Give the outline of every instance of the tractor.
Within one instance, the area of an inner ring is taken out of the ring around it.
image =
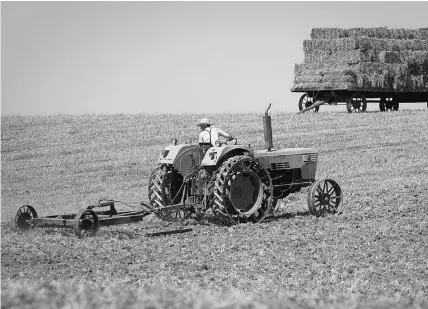
[[[213,146],[206,150],[197,144],[179,144],[176,139],[161,151],[160,158],[149,179],[148,192],[149,206],[165,220],[177,221],[192,217],[199,219],[207,210],[211,210],[214,216],[227,225],[249,222],[259,223],[274,213],[278,207],[278,201],[295,192],[308,192],[307,200],[310,213],[316,216],[337,212],[338,208],[342,201],[342,191],[337,182],[331,179],[315,180],[318,157],[318,150],[310,148],[291,148],[273,149],[271,118],[269,114],[270,103],[263,117],[264,136],[266,149],[254,150],[248,145],[239,145],[236,140],[228,142],[217,141]],[[175,211],[171,211],[175,205],[177,206]],[[169,211],[162,212],[163,207]]]

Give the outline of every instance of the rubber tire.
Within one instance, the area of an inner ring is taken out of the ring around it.
[[[214,215],[227,225],[250,222],[257,223],[261,222],[272,212],[273,200],[271,197],[273,191],[272,182],[268,172],[257,160],[249,156],[242,155],[228,158],[214,173],[211,181],[212,205]],[[255,172],[259,178],[263,196],[257,196],[257,201],[251,206],[252,214],[242,214],[238,213],[230,200],[230,192],[232,188],[233,180],[241,173],[238,168],[240,164],[244,164],[245,161],[250,168],[244,170],[248,172]],[[232,173],[238,169],[236,174]]]
[[[149,180],[149,202],[153,210],[154,209],[161,209],[155,212],[157,216],[166,221],[172,222],[176,222],[188,219],[193,212],[192,210],[187,211],[185,210],[178,210],[174,212],[162,212],[162,208],[166,206],[177,204],[181,201],[181,193],[174,192],[175,201],[174,199],[173,201],[170,193],[166,192],[166,188],[164,184],[164,173],[162,170],[161,165],[158,165],[153,172]],[[178,171],[174,170],[173,173],[178,176],[180,175]]]
[[[161,165],[159,164],[155,166],[155,167],[151,173],[150,178],[149,176],[148,193],[149,202],[148,204],[149,208],[154,209],[156,195],[155,192],[155,188],[157,181],[157,176],[160,170]]]

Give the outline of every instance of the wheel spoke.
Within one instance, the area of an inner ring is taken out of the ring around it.
[[[324,181],[323,189],[322,190],[323,194],[327,192],[327,181]]]

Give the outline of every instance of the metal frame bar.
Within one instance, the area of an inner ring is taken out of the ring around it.
[[[181,203],[180,204],[172,205],[164,207],[161,209],[146,210],[136,211],[126,211],[115,213],[113,214],[111,210],[95,212],[99,218],[99,226],[105,226],[118,225],[132,223],[142,221],[144,217],[145,217],[160,210],[164,212],[172,211],[184,208],[188,205]],[[64,215],[51,215],[43,217],[37,218],[33,218],[26,221],[31,224],[44,227],[61,228],[72,228],[75,223],[77,214],[66,214]]]

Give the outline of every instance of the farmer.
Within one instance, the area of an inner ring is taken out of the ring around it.
[[[205,149],[203,150],[206,150],[214,145],[219,138],[219,136],[223,136],[224,137],[229,141],[233,139],[233,137],[229,134],[225,132],[218,128],[212,127],[211,128],[211,123],[209,119],[207,118],[202,118],[198,124],[196,125],[200,127],[201,131],[199,135],[199,145]]]

